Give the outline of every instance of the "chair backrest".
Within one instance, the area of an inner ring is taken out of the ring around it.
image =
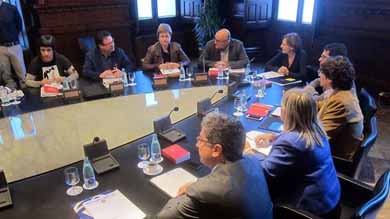
[[[361,88],[359,95],[358,93],[359,104],[363,114],[364,118],[364,122],[365,124],[370,120],[372,116],[374,116],[377,110],[377,105],[376,107],[375,99],[369,94],[365,88]]]
[[[96,43],[94,37],[90,36],[85,36],[78,38],[78,39],[80,50],[84,53],[82,54],[86,54],[88,51],[96,48]]]
[[[386,201],[389,194],[390,186],[390,169],[389,169],[385,171],[385,172],[380,178],[376,184],[375,188],[374,189],[372,198],[369,200],[356,210],[354,217],[356,219],[367,219],[376,218],[376,216],[378,212],[385,202]]]

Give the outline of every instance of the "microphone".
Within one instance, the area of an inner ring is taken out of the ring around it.
[[[211,101],[214,97],[215,95],[219,93],[222,94],[223,92],[223,90],[221,89],[217,91],[209,98],[210,100]]]
[[[206,73],[205,66],[205,60],[204,53],[202,58],[203,64],[203,73]]]
[[[179,107],[176,106],[169,112],[168,117],[169,118],[171,117],[169,116],[173,113],[172,112],[176,111],[175,112],[179,111]]]
[[[169,114],[153,121],[154,131],[156,133],[161,137],[170,142],[173,143],[185,138],[186,136],[184,132],[178,129],[173,127],[170,117],[173,112],[175,111],[179,111],[179,107],[175,106],[169,113]]]

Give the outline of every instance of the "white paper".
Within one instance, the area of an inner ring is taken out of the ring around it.
[[[231,73],[245,73],[246,68],[245,70],[245,68],[240,68],[238,69],[231,69]]]
[[[85,202],[83,205],[89,213],[94,219],[141,219],[146,216],[138,207],[125,197],[119,190],[115,190],[115,191],[106,195],[99,196],[99,197],[90,201]]]
[[[159,188],[171,197],[175,197],[180,187],[187,183],[192,182],[194,182],[198,179],[187,171],[181,168],[177,168],[158,176],[151,179],[150,181]]]
[[[162,69],[160,70],[163,75],[177,74],[181,72],[180,71],[178,68],[175,68],[171,69]]]
[[[256,144],[255,140],[257,136],[265,133],[258,131],[250,131],[246,133],[246,140],[250,145],[251,149],[252,149],[267,156],[270,152],[272,147],[272,145],[270,145],[267,147],[257,147]]]
[[[263,73],[259,74],[261,75],[266,79],[275,78],[285,76],[277,72],[271,71],[268,72]]]
[[[122,82],[122,78],[118,77],[120,78],[103,78],[103,85],[108,89],[110,84],[111,84],[118,81],[121,82]]]
[[[281,115],[281,107],[277,107],[276,110],[275,108],[271,114],[273,116],[275,116],[280,117]]]

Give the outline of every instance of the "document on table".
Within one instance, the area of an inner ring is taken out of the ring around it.
[[[250,131],[246,133],[246,140],[250,145],[251,149],[252,149],[267,156],[270,152],[272,147],[273,146],[269,145],[266,147],[257,147],[256,144],[255,140],[257,136],[265,133],[258,131]]]
[[[146,216],[139,208],[123,195],[119,190],[115,190],[115,191],[106,195],[99,196],[98,198],[83,203],[83,205],[90,215],[95,219],[141,219]]]
[[[177,74],[181,72],[180,71],[178,68],[175,68],[171,69],[162,69],[160,70],[163,75]]]
[[[194,182],[198,179],[197,178],[187,171],[181,168],[177,168],[163,174],[153,178],[149,181],[156,186],[164,192],[171,197],[175,197],[180,187],[189,182]]]
[[[261,75],[266,79],[281,77],[285,76],[277,72],[271,71],[268,72],[266,72],[259,74]]]
[[[273,116],[275,116],[280,117],[281,115],[281,107],[277,107],[276,110],[275,108],[271,114]]]

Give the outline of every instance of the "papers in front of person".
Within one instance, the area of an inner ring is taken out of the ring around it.
[[[250,145],[251,149],[252,149],[267,156],[270,152],[272,147],[272,145],[269,145],[265,147],[258,147],[256,144],[255,140],[257,136],[265,133],[258,131],[250,131],[246,133],[246,140]]]
[[[20,103],[20,101],[24,96],[24,94],[22,90],[13,90],[7,87],[1,86],[0,87],[0,96],[1,106],[3,106],[16,105]]]
[[[180,187],[187,183],[192,182],[194,182],[198,179],[187,171],[181,168],[177,168],[163,174],[153,178],[149,181],[164,192],[171,197],[175,197]]]
[[[262,76],[266,79],[281,77],[285,76],[284,75],[277,72],[271,71],[267,72],[266,72],[259,74]]]
[[[171,69],[162,69],[160,70],[163,75],[177,74],[181,73],[180,72],[179,68],[175,68]]]
[[[273,116],[275,116],[280,117],[281,115],[281,107],[277,107],[276,110],[275,108],[271,114]]]
[[[232,73],[235,74],[233,73],[237,74],[241,74],[245,73],[245,70],[247,69],[243,68],[238,68],[240,69],[231,69],[231,73]]]
[[[141,211],[138,207],[123,195],[118,189],[114,191],[109,193],[103,194],[98,195],[86,200],[82,201],[78,203],[74,206],[74,211],[78,214],[81,219],[129,219],[141,219],[145,217],[145,213]]]
[[[122,82],[122,78],[118,77],[120,78],[103,78],[103,82],[104,88],[105,86],[108,90],[110,85],[111,84],[115,82]]]
[[[41,97],[50,97],[61,96],[62,94],[63,93],[59,91],[62,89],[62,85],[57,83],[53,83],[49,84],[46,84],[41,87]]]

